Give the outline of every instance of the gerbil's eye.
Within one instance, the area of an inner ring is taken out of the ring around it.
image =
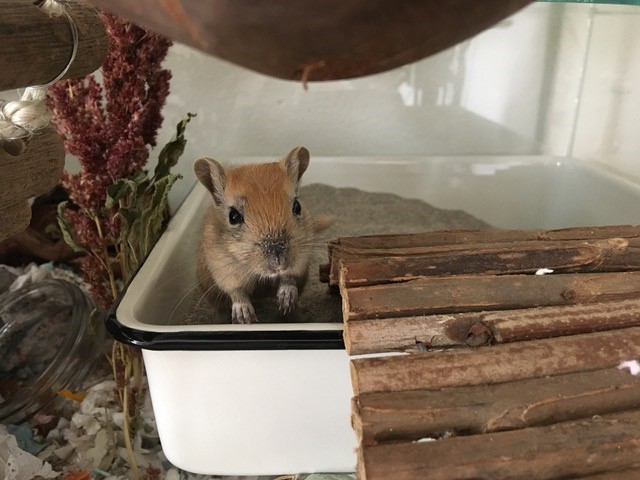
[[[244,220],[243,216],[236,208],[232,207],[231,207],[229,211],[229,223],[233,225],[236,225],[243,222]]]
[[[301,205],[297,199],[295,199],[292,206],[292,211],[295,215],[299,215],[301,212]]]

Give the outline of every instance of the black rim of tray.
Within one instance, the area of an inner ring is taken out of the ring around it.
[[[342,330],[286,330],[262,331],[190,331],[160,332],[141,330],[123,325],[117,318],[117,309],[129,287],[129,283],[112,306],[105,318],[105,325],[110,334],[119,342],[149,350],[301,350],[305,349],[314,350],[324,349],[332,350],[345,348],[342,336]],[[131,281],[137,276],[136,272]]]

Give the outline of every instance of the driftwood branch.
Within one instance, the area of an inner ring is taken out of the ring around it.
[[[361,442],[367,446],[382,442],[409,441],[427,437],[440,437],[444,435],[478,434],[543,425],[632,409],[640,409],[640,377],[616,368],[545,378],[523,380],[493,385],[396,392],[368,393],[354,398],[352,423]]]
[[[622,272],[624,273],[531,275],[487,276],[460,276],[416,279],[404,283],[347,288],[341,283],[340,290],[343,301],[343,316],[345,321],[442,313],[455,313],[488,310],[503,310],[547,306],[589,303],[637,298],[640,294],[640,272]]]
[[[458,349],[439,352],[428,352],[419,354],[353,359],[351,363],[351,376],[355,395],[373,392],[389,392],[491,384],[616,367],[621,361],[640,358],[640,326],[625,329],[489,346],[478,349]]]
[[[0,2],[0,43],[4,47],[0,59],[0,91],[29,86],[46,84],[54,79],[63,71],[72,55],[73,41],[69,23],[66,17],[51,18],[31,2],[10,0]],[[104,27],[97,10],[84,1],[72,1],[66,9],[75,22],[78,32],[78,49],[75,59],[64,78],[70,78],[84,76],[98,69],[106,57],[108,46],[108,40]]]
[[[622,301],[554,307],[432,315],[352,321],[346,322],[344,326],[344,339],[348,355],[355,355],[393,351],[417,352],[426,349],[459,346],[482,346],[495,343],[505,343],[631,327],[640,325],[640,299]]]
[[[640,412],[636,410],[627,412],[533,428],[496,433],[489,435],[476,435],[429,442],[412,442],[363,446],[359,452],[359,478],[363,480],[393,479],[397,480],[434,479],[494,479],[503,478],[529,480],[569,478],[582,478],[588,475],[637,467],[640,456]]]

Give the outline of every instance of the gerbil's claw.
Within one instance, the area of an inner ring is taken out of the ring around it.
[[[298,290],[296,285],[285,284],[283,285],[281,284],[278,289],[277,293],[278,305],[281,312],[285,315],[291,313],[295,309],[298,299]]]
[[[257,319],[254,308],[252,304],[247,302],[241,303],[232,303],[232,323],[243,324],[248,324],[257,322]]]

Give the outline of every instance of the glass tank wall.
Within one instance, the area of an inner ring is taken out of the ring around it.
[[[279,157],[296,145],[306,145],[314,157],[360,157],[364,163],[409,157],[451,170],[462,157],[480,158],[473,174],[482,174],[483,157],[505,156],[510,163],[538,161],[545,172],[562,157],[600,166],[640,185],[640,134],[640,6],[635,2],[536,2],[478,35],[430,58],[381,74],[350,80],[308,84],[307,89],[300,83],[279,80],[254,73],[178,44],[171,48],[166,64],[173,72],[170,94],[164,112],[165,122],[158,139],[160,145],[172,135],[175,123],[187,112],[198,113],[187,128],[188,147],[177,168],[186,178],[175,185],[170,197],[173,207],[179,205],[194,184],[193,159],[208,155],[223,161],[246,156]],[[450,180],[443,186],[439,179],[423,187],[435,195],[423,199],[443,208],[472,208],[473,202],[461,203],[457,200],[466,190],[457,191],[450,170],[439,173]],[[561,175],[573,181],[576,190],[585,190],[570,171],[548,173],[531,190],[532,197],[537,191],[554,192],[552,180]],[[312,168],[305,178],[320,181],[331,181],[331,172]],[[395,184],[390,180],[380,186],[402,195],[402,179]],[[410,179],[416,166],[405,165],[405,179]],[[495,225],[518,226],[495,217]],[[2,92],[0,98],[15,99],[15,92]],[[74,171],[78,166],[69,158],[67,168]],[[340,184],[342,178],[333,178],[333,184]]]
[[[189,144],[179,168],[187,178],[173,191],[173,203],[179,203],[193,183],[192,160],[205,155],[223,160],[240,156],[280,156],[296,145],[306,145],[314,156],[454,156],[511,155],[572,157],[589,162],[597,162],[629,177],[640,178],[640,137],[637,133],[640,114],[640,7],[625,5],[537,2],[475,37],[437,55],[399,69],[358,79],[303,85],[262,76],[177,44],[172,48],[167,63],[173,74],[171,93],[164,111],[166,121],[160,139],[168,138],[177,119],[189,110],[198,114],[188,129]]]

